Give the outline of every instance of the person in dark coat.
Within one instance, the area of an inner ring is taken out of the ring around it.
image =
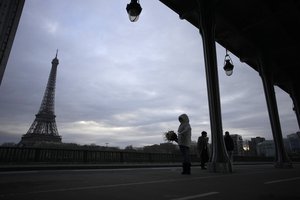
[[[205,165],[208,161],[209,160],[208,145],[208,141],[207,132],[203,131],[202,132],[200,137],[198,137],[197,146],[198,155],[200,156],[200,163],[201,169],[206,169]]]
[[[227,152],[228,155],[231,162],[233,161],[233,156],[234,144],[233,140],[229,134],[229,133],[227,130],[225,133],[224,140]]]

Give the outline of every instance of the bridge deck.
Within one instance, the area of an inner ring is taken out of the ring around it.
[[[111,200],[122,199],[141,199],[145,200],[152,199],[180,200],[197,199],[241,199],[245,200],[262,199],[266,200],[273,199],[300,199],[300,164],[294,164],[294,168],[290,169],[277,169],[268,163],[264,165],[235,165],[233,174],[211,173],[196,166],[192,167],[192,175],[180,175],[180,167],[133,168],[111,169],[83,169],[49,170],[13,171],[4,171],[0,172],[0,199],[33,199],[48,200],[70,199],[74,200],[79,199],[87,199],[91,200],[96,199],[107,199]]]

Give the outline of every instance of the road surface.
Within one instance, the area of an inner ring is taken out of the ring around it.
[[[202,170],[198,167],[192,167],[192,175],[180,175],[181,168],[175,167],[149,168],[109,169],[86,169],[58,170],[14,171],[0,172],[0,200],[10,199],[17,200],[27,199],[34,200],[106,200],[123,200],[127,199],[134,200],[209,200],[213,199],[220,200],[226,199],[235,200],[252,200],[256,199],[261,200],[300,200],[300,165],[295,163],[293,169],[277,169],[270,165],[244,165],[234,166],[234,172],[230,174],[224,173],[211,173],[206,170]]]

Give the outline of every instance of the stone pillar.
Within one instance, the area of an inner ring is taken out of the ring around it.
[[[199,22],[199,31],[202,36],[204,53],[205,61],[205,66],[207,85],[208,98],[209,106],[210,120],[212,139],[212,150],[210,160],[208,164],[208,167],[211,172],[232,172],[232,167],[231,162],[227,154],[225,147],[223,136],[222,123],[221,112],[220,97],[218,76],[217,61],[216,55],[215,34],[215,28],[214,11],[215,1],[211,0],[198,0]]]
[[[265,96],[267,102],[267,106],[271,125],[274,143],[275,145],[275,162],[274,164],[276,168],[291,168],[292,164],[288,157],[285,149],[284,146],[281,128],[276,98],[274,88],[272,76],[271,71],[268,67],[269,67],[269,65],[261,56],[260,60],[261,59],[259,64],[260,70],[260,75],[262,79]]]
[[[296,88],[296,85],[291,85],[291,92],[290,96],[293,102],[294,107],[293,108],[294,112],[295,112],[298,124],[298,128],[300,129],[300,109],[299,105],[300,106],[299,102],[300,98],[299,90],[296,90],[297,86]]]

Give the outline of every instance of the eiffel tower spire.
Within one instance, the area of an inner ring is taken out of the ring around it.
[[[39,111],[36,115],[36,117],[34,121],[26,134],[23,135],[20,143],[24,145],[32,145],[37,142],[56,142],[61,143],[61,136],[59,136],[56,124],[55,117],[54,107],[55,95],[55,90],[56,80],[57,68],[59,61],[57,57],[58,51],[57,49],[55,58],[52,61],[52,66],[48,80],[47,85]]]

